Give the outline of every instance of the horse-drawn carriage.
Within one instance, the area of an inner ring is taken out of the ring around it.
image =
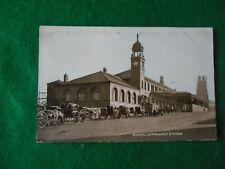
[[[119,109],[115,107],[109,106],[101,108],[101,117],[103,117],[105,119],[109,119],[110,118],[114,119],[118,118],[119,113]]]
[[[88,108],[90,116],[89,116],[91,120],[97,120],[106,119],[104,120],[111,118],[116,119],[118,116],[119,112],[117,108],[110,106],[106,106],[108,107],[94,108]]]
[[[170,113],[170,111],[171,111],[169,106],[161,106],[156,104],[146,103],[145,106],[145,115],[148,116],[157,116],[161,115],[161,116],[165,114],[166,113]]]
[[[106,120],[107,119],[117,119],[123,117],[127,117],[125,118],[129,117],[129,109],[123,106],[118,107],[106,106],[108,107],[103,107],[99,110],[101,110],[98,114],[98,119],[102,119],[102,118]]]
[[[126,118],[130,117],[130,109],[128,108],[129,107],[119,106],[118,111],[119,109],[118,118],[124,117]]]
[[[110,119],[110,118],[113,119],[126,118],[135,116],[140,115],[138,116],[142,115],[142,113],[139,107],[135,108],[130,108],[123,106],[116,107],[108,106],[107,107],[97,108],[89,108],[87,109],[91,112],[90,113],[91,120]]]
[[[76,104],[70,103],[66,103],[61,105],[61,110],[64,115],[65,121],[69,121],[79,123],[77,122],[82,122],[89,116],[89,112],[88,108],[82,107]]]
[[[87,109],[89,112],[88,118],[92,120],[97,120],[101,119],[101,108],[87,108]]]
[[[38,105],[38,111],[37,120],[37,124],[39,128],[42,128],[49,125],[63,124],[64,122],[64,116],[61,112],[61,108],[59,106],[55,106],[47,107],[43,105]]]
[[[149,116],[156,116],[161,114],[161,115],[165,112],[169,112],[165,108],[163,109],[158,106],[160,105],[152,104],[146,104],[145,107],[144,111],[138,106],[129,108],[124,106],[114,107],[110,106],[99,108],[92,108],[82,107],[77,104],[71,103],[65,103],[60,106],[52,106],[48,107],[39,105],[38,110],[38,127],[41,128],[46,126],[47,125],[63,124],[65,120],[65,122],[76,122],[74,123],[82,122],[87,118],[91,120],[112,119],[126,118],[133,117],[139,117],[144,115]]]
[[[49,125],[63,124],[65,122],[74,122],[79,123],[77,122],[82,122],[89,116],[89,112],[88,108],[82,107],[78,106],[80,105],[70,103],[66,103],[59,106],[47,106],[39,105],[38,108],[38,124],[37,124],[39,128],[42,128]]]
[[[93,120],[98,120],[105,119],[105,120],[110,118],[115,119],[119,117],[119,108],[114,107],[110,106],[106,106],[108,107],[94,108],[88,108],[90,116],[90,119]]]

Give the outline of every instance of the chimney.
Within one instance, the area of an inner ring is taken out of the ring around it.
[[[68,82],[68,76],[65,72],[64,77],[64,82]]]
[[[107,70],[104,66],[103,71],[105,73],[107,73]]]
[[[160,76],[160,84],[164,84],[164,80],[163,76]]]

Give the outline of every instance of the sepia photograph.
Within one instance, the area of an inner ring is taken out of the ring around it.
[[[130,142],[163,141],[194,141],[217,140],[216,111],[214,72],[213,28],[197,28],[148,27],[91,27],[69,26],[40,26],[39,33],[39,53],[37,123],[37,143],[70,142]]]

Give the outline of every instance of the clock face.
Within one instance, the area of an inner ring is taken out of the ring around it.
[[[133,64],[134,66],[138,66],[138,62],[136,60]]]

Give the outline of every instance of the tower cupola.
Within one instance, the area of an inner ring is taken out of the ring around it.
[[[132,49],[132,56],[135,57],[135,56],[138,57],[136,56],[145,57],[143,55],[143,51],[144,49],[142,45],[139,40],[139,34],[137,34],[137,41],[133,44]]]

